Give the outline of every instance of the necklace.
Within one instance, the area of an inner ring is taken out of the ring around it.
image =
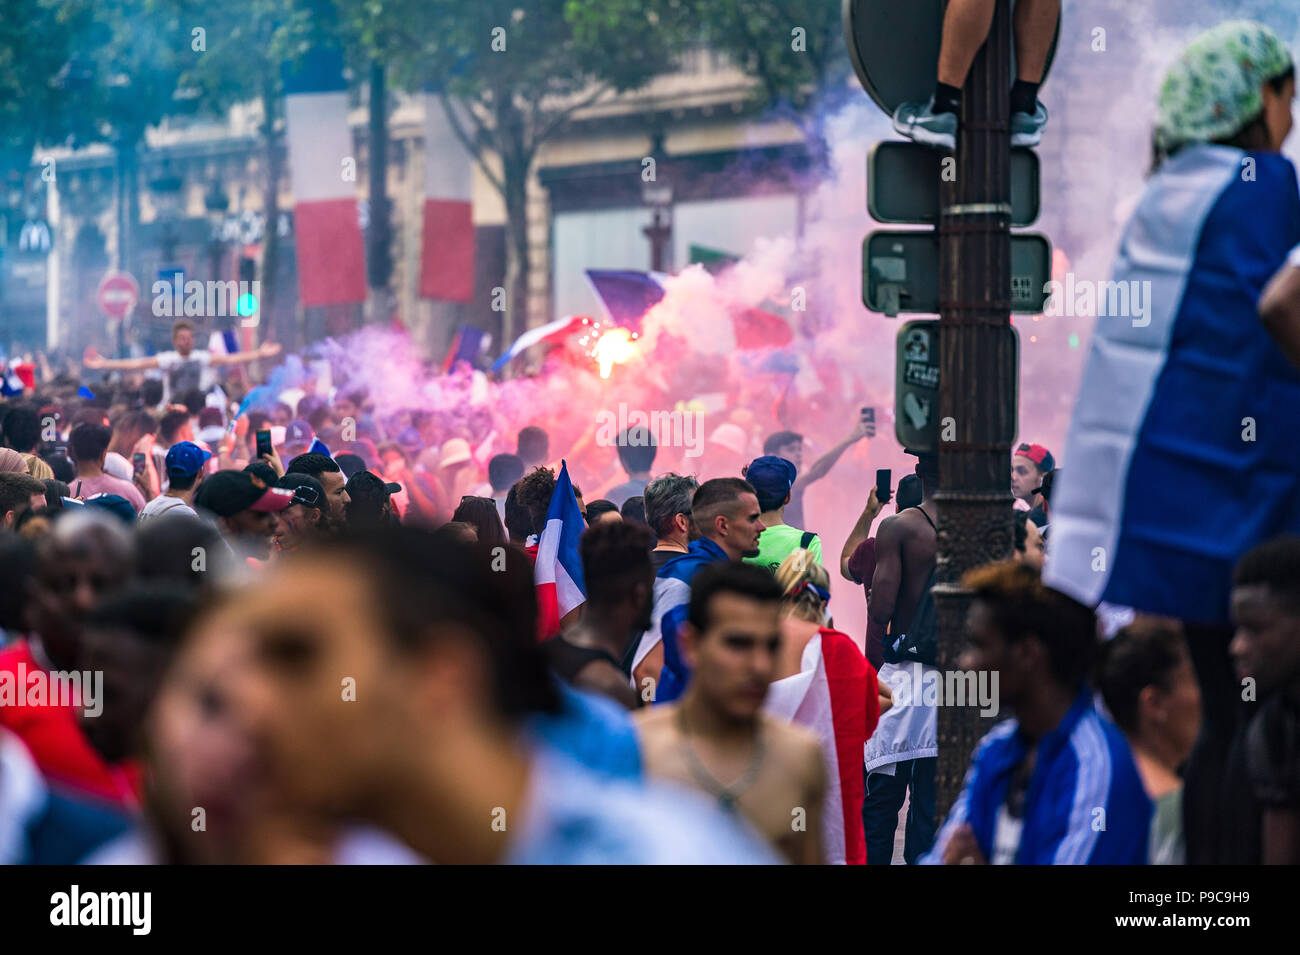
[[[704,766],[690,741],[684,710],[678,707],[678,722],[683,738],[684,753],[690,772],[700,786],[715,796],[721,809],[730,813],[737,812],[739,797],[754,783],[765,756],[765,744],[761,728],[756,732],[750,762],[741,776],[728,786],[722,785]]]

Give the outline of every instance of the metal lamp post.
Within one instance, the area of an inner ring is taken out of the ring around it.
[[[670,266],[669,252],[672,233],[672,218],[673,186],[671,178],[666,169],[668,158],[664,150],[662,133],[656,133],[652,142],[651,155],[653,162],[652,178],[647,179],[643,171],[641,190],[643,203],[652,209],[652,223],[642,229],[643,233],[651,243],[651,271],[666,272]]]

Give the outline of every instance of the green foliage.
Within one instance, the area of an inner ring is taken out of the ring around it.
[[[69,64],[75,51],[86,43],[93,32],[89,3],[68,3],[59,0],[5,0],[0,18],[0,166],[25,167],[36,144],[61,142],[78,133],[90,133],[89,118],[75,101],[75,84],[70,82]]]
[[[851,71],[843,36],[841,0],[691,0],[690,17],[698,24],[700,38],[758,78],[768,106],[786,102],[798,109],[804,108],[816,97],[842,85]],[[794,29],[802,27],[802,50],[794,49]]]

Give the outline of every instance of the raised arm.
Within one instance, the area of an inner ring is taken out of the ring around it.
[[[223,355],[211,355],[211,365],[218,366],[245,363],[261,358],[273,356],[281,351],[281,346],[274,342],[265,342],[256,349]]]
[[[860,440],[867,437],[872,427],[870,422],[859,419],[850,434],[814,462],[804,473],[799,475],[794,486],[803,490],[808,485],[822,478],[830,471],[847,449]]]
[[[869,537],[871,524],[882,508],[878,500],[876,488],[873,484],[867,503],[845,543],[840,556],[840,570],[843,578],[854,583],[863,583],[853,576],[849,570],[850,559],[859,545]]]
[[[99,355],[93,348],[88,350],[83,357],[83,366],[93,370],[111,370],[134,371],[150,369],[159,367],[156,356],[148,356],[139,358],[121,359],[109,359]]]

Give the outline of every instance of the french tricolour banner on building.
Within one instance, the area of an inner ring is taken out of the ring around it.
[[[472,158],[456,135],[439,94],[429,92],[425,97],[425,195],[421,260],[420,295],[425,298],[466,303],[472,301],[474,293],[475,234],[472,218]],[[463,107],[453,100],[450,108],[457,112],[463,130],[472,128]]]
[[[298,64],[285,64],[282,69],[286,114],[289,163],[294,202],[294,230],[301,303],[306,307],[359,303],[366,298],[366,273],[356,194],[356,155],[347,116],[347,95],[341,53],[334,48],[309,51]]]
[[[545,527],[540,536],[534,570],[539,622],[539,637],[544,640],[560,633],[560,620],[571,611],[585,602],[585,584],[578,542],[587,526],[576,501],[566,463],[562,461],[562,467],[549,505]]]

